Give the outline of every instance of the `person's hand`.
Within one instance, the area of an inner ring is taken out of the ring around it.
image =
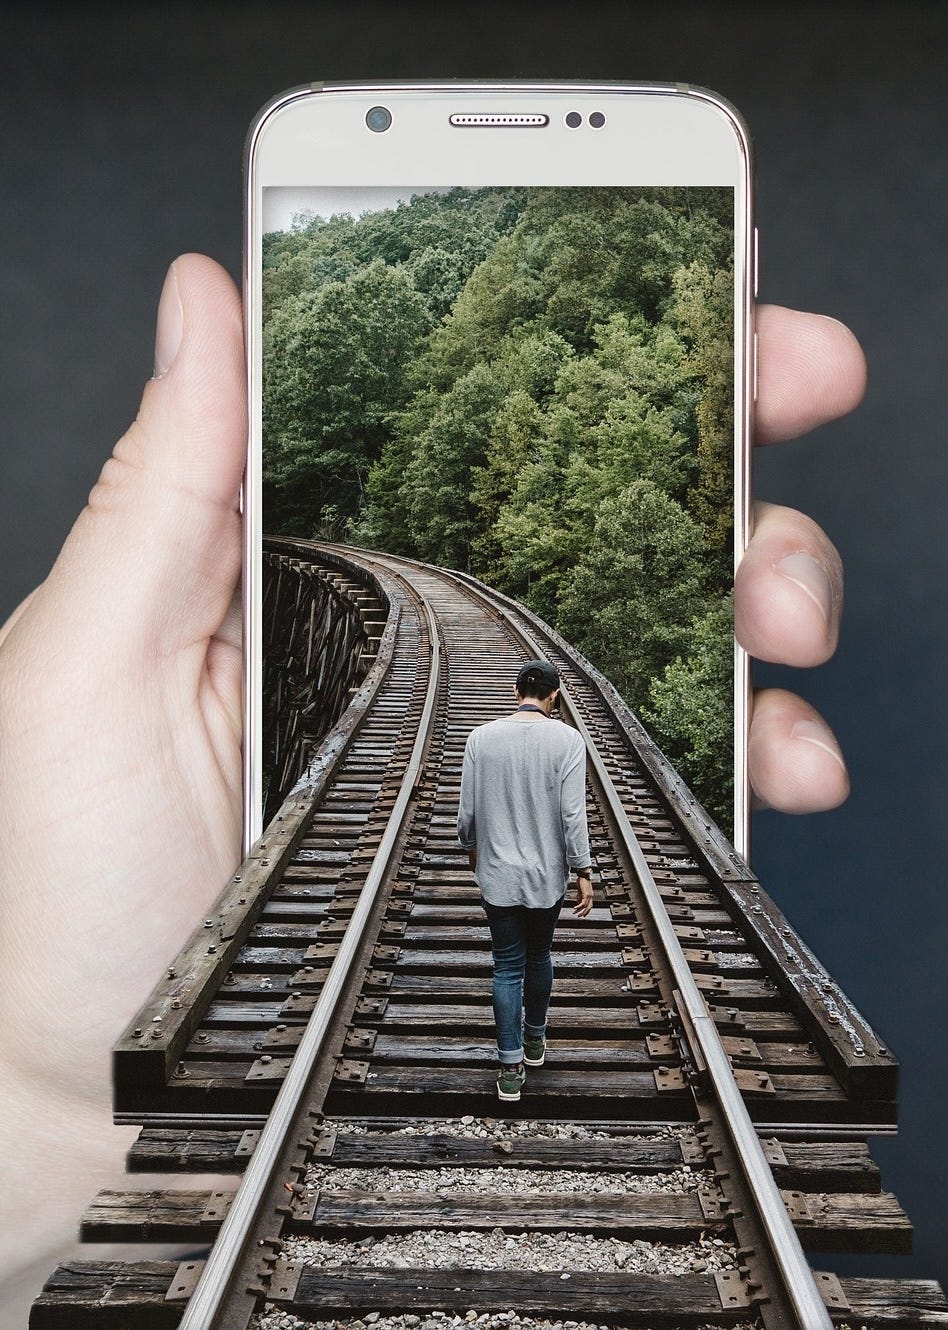
[[[825,662],[836,649],[842,605],[842,564],[835,547],[811,518],[791,509],[758,502],[752,539],[737,571],[735,583],[735,629],[738,640],[755,658],[795,666],[814,666]],[[864,356],[852,333],[834,319],[765,305],[758,308],[759,366],[756,442],[765,444],[793,438],[852,410],[862,398],[867,380]],[[849,781],[843,756],[829,726],[807,702],[784,689],[756,690],[749,731],[748,761],[750,784],[758,804],[794,814],[833,808],[848,796]]]
[[[0,1188],[0,1271],[9,1277],[27,1259],[36,1264],[26,1281],[38,1288],[95,1191],[136,1133],[111,1127],[109,1061],[111,1045],[221,890],[240,858],[242,669],[238,587],[241,541],[237,503],[247,441],[241,308],[237,291],[223,268],[192,254],[173,264],[160,301],[155,380],[146,385],[138,418],[117,445],[47,579],[13,615],[0,638],[0,835],[3,848],[0,906],[0,1051],[4,1105],[0,1130]],[[2,1324],[26,1324],[10,1315],[12,1293],[0,1299]],[[43,1197],[43,1205],[22,1205],[23,1196]]]
[[[235,596],[240,568],[240,524],[236,506],[247,436],[239,297],[227,274],[209,259],[188,255],[174,264],[161,300],[156,356],[159,378],[147,384],[138,418],[116,448],[48,578],[14,614],[0,635],[0,831],[4,851],[0,887],[0,1067],[4,1088],[0,1132],[0,1304],[9,1323],[25,1319],[25,1307],[71,1239],[77,1216],[99,1186],[118,1182],[122,1154],[136,1130],[112,1128],[109,1106],[110,1047],[238,864],[241,797],[240,624]],[[834,649],[839,613],[840,566],[831,545],[809,519],[786,509],[765,509],[739,575],[736,596],[737,634],[753,654],[791,664],[817,664]],[[760,436],[767,442],[812,428],[857,404],[865,380],[861,354],[852,336],[831,320],[768,307],[760,309]],[[775,807],[800,811],[831,806],[846,795],[846,774],[833,737],[807,704],[785,692],[758,696],[751,731],[750,771],[756,793]],[[830,580],[826,598],[806,561],[780,562],[803,553],[815,558]],[[20,1208],[23,1179],[45,1204]]]
[[[579,917],[584,917],[590,913],[593,905],[593,889],[591,880],[588,874],[578,874],[575,885],[576,895],[573,910],[574,914]]]
[[[476,848],[468,849],[468,859],[469,867],[472,872],[476,871],[477,859],[477,852]]]

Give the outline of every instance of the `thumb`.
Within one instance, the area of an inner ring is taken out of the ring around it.
[[[54,615],[59,639],[93,645],[98,670],[111,661],[119,670],[209,641],[222,625],[233,597],[240,571],[240,522],[237,506],[247,441],[244,365],[240,299],[228,274],[209,258],[193,254],[178,258],[169,269],[160,300],[156,341],[156,376],[145,387],[138,416],[108,459],[46,582],[35,593],[23,623]]]

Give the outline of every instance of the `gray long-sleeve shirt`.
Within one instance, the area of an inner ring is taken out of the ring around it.
[[[590,865],[585,796],[585,746],[578,732],[559,721],[532,719],[516,714],[476,727],[468,737],[463,761],[457,834],[463,847],[477,850],[475,877],[485,899],[492,904],[549,908],[565,891],[569,870]]]

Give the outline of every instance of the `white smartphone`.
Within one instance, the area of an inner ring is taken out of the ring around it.
[[[665,762],[745,858],[748,852],[748,661],[733,639],[732,576],[748,540],[750,435],[756,375],[753,311],[756,260],[750,140],[739,114],[718,94],[684,85],[452,83],[313,84],[285,92],[263,109],[250,131],[247,156],[246,296],[251,435],[244,499],[246,664],[245,853],[294,791],[378,658],[383,625],[378,577],[431,564],[485,584],[551,628],[616,689]]]

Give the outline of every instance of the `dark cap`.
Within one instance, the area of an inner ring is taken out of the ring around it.
[[[532,659],[523,666],[517,676],[516,687],[521,696],[526,696],[525,689],[529,686],[535,687],[540,685],[544,690],[540,696],[546,696],[553,690],[560,687],[560,678],[555,668],[547,661],[540,659]]]

